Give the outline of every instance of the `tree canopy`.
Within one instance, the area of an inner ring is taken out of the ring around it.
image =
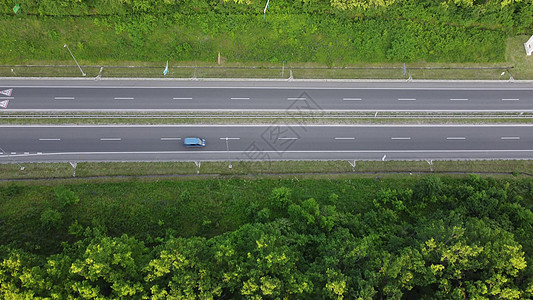
[[[141,238],[122,233],[112,233],[104,226],[95,224],[84,227],[76,222],[75,230],[68,226],[69,236],[51,254],[39,251],[39,240],[34,245],[18,246],[15,242],[0,244],[0,294],[3,299],[72,299],[271,299],[282,298],[305,299],[456,299],[523,299],[533,297],[532,251],[533,245],[532,180],[496,180],[473,175],[463,179],[424,177],[407,185],[384,184],[367,199],[344,198],[343,190],[302,191],[297,182],[290,187],[280,186],[260,197],[244,212],[248,221],[232,230],[213,235],[181,236],[179,227],[167,227],[164,235]],[[51,205],[43,210],[57,209],[64,221],[84,200],[67,187],[59,187],[55,207]],[[8,201],[22,191],[13,193],[13,188],[0,188],[1,200]],[[233,188],[250,183],[244,181],[230,181]],[[79,201],[69,201],[66,207],[63,194]],[[43,230],[50,230],[50,223],[41,223]],[[359,206],[352,206],[351,202],[359,202]],[[194,200],[194,192],[187,196]]]

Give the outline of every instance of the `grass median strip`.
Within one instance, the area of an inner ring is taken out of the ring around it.
[[[152,113],[148,114],[142,113],[38,113],[17,113],[5,112],[0,115],[0,124],[19,125],[32,124],[71,125],[88,125],[95,124],[99,125],[112,124],[148,125],[153,124],[269,124],[277,123],[292,124],[406,124],[472,124],[531,123],[533,119],[533,113],[441,113],[377,112],[334,112],[307,114],[289,112],[255,113],[230,112],[220,113]]]

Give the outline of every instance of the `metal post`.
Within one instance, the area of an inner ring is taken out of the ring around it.
[[[282,79],[284,76],[284,67],[285,61],[283,61],[282,72]]]
[[[70,49],[67,45],[68,44],[64,44],[64,47],[66,47],[74,60],[81,72],[83,76],[87,76],[86,75],[83,71],[81,67],[78,63]]]

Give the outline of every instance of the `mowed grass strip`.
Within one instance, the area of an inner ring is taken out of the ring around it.
[[[197,174],[197,168],[194,162],[116,162],[118,163],[108,162],[92,163],[86,162],[84,163],[79,163],[77,167],[76,175],[80,177],[101,176],[124,176],[147,175],[180,175]]]
[[[533,160],[473,160],[469,161],[433,161],[433,169],[437,172],[492,172],[515,173],[520,173],[529,175],[533,175]]]
[[[104,118],[28,118],[0,118],[0,124],[22,125],[35,124],[74,125],[88,125],[92,124],[103,125],[154,125],[158,124],[165,125],[174,125],[185,124],[189,125],[200,124],[226,124],[231,125],[240,124],[261,125],[274,123],[273,121],[286,123],[288,124],[302,122],[301,118],[297,119],[285,118],[263,118],[259,117],[251,118],[225,118],[221,117],[205,118],[201,117],[197,118],[130,118],[126,117]],[[385,125],[398,124],[417,124],[415,125],[434,124],[438,125],[447,124],[528,124],[532,123],[533,119],[529,118],[499,117],[489,118],[463,118],[459,117],[441,118],[419,118],[406,116],[397,118],[365,117],[341,118],[315,118],[305,119],[305,123],[319,125],[330,124],[348,125],[359,124],[363,125],[368,124],[381,124]]]
[[[32,179],[47,178],[65,178],[72,177],[73,169],[71,165],[67,163],[22,163],[18,164],[14,163],[9,163],[7,164],[0,164],[0,179],[24,179],[28,178]],[[21,171],[21,166],[25,168]],[[16,161],[16,157],[12,160]]]
[[[25,169],[21,171],[19,165],[13,163],[9,164],[0,164],[0,179],[46,179],[55,178],[70,179],[96,177],[145,176],[149,177],[191,175],[236,175],[241,176],[246,175],[259,176],[264,175],[303,174],[322,174],[326,175],[345,174],[390,173],[416,173],[420,172],[437,173],[441,172],[480,173],[503,173],[533,175],[533,161],[527,160],[495,160],[431,161],[431,166],[429,161],[364,161],[352,160],[310,161],[270,161],[215,161],[191,162],[82,162],[77,164],[75,176],[73,167],[68,163],[20,163]]]

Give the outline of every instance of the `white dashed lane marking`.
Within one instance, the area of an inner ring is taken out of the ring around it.
[[[163,141],[170,141],[177,140],[181,140],[181,138],[173,137],[164,137],[160,139]]]

